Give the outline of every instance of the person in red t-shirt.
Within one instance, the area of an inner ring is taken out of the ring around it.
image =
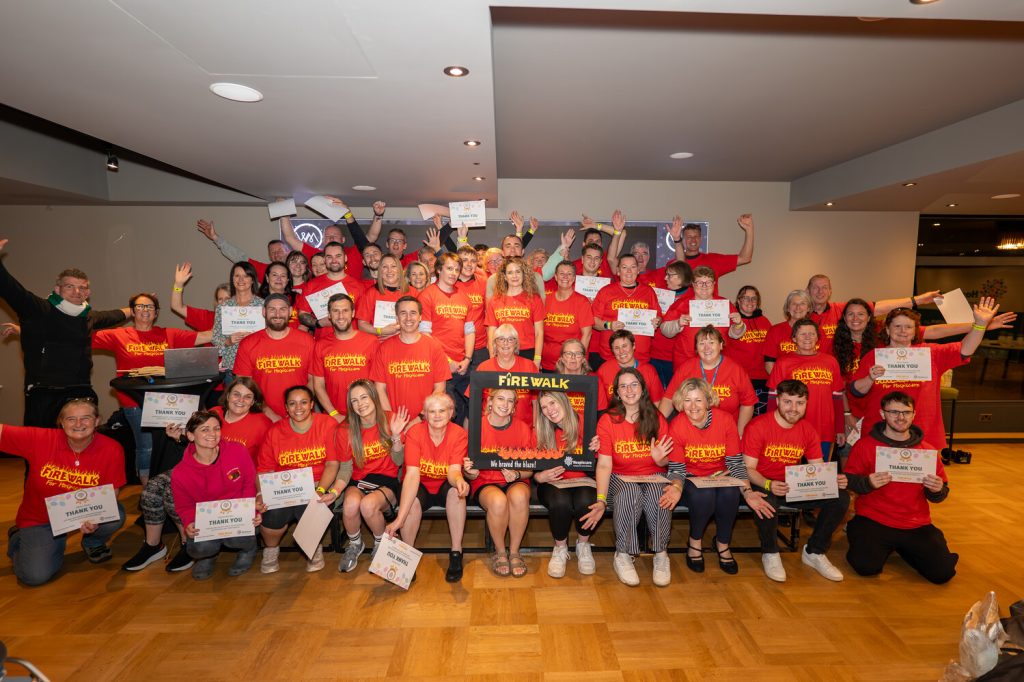
[[[577,274],[588,276],[605,277],[614,277],[618,268],[618,259],[625,237],[625,217],[620,210],[616,209],[612,216],[612,225],[605,225],[597,222],[583,214],[580,229],[583,233],[583,238],[581,258],[573,262],[576,269]],[[612,237],[606,253],[603,248],[602,234],[608,234]]]
[[[23,496],[17,512],[13,528],[9,533],[7,554],[12,559],[14,575],[25,585],[38,586],[50,581],[62,568],[68,533],[53,536],[45,498],[111,484],[116,495],[126,482],[122,449],[116,441],[96,433],[99,417],[96,402],[75,397],[60,409],[57,422],[61,429],[54,429],[0,425],[0,450],[25,459],[28,467]],[[82,546],[90,563],[101,563],[112,558],[106,543],[125,521],[125,509],[118,503],[119,519],[105,523],[81,522]]]
[[[612,333],[609,338],[609,343],[613,357],[612,361],[605,362],[598,371],[599,389],[610,400],[613,394],[613,382],[620,369],[629,367],[637,369],[644,379],[650,399],[656,404],[663,399],[664,390],[656,371],[650,363],[638,361],[635,357],[635,338],[632,332],[622,329]]]
[[[674,346],[674,341],[664,335],[663,331],[660,326],[656,331],[651,343],[651,363],[657,371],[663,386],[666,387],[671,383],[674,372],[672,363]],[[673,303],[685,297],[693,298],[692,282],[693,276],[692,269],[684,262],[675,261],[665,266],[663,278],[666,284],[665,288],[676,293]],[[671,306],[663,311],[667,313]]]
[[[326,274],[326,260],[322,251],[319,251],[309,257],[310,267],[311,279]]]
[[[596,468],[597,500],[582,519],[584,529],[593,530],[606,512],[608,492],[612,494],[616,549],[613,566],[620,581],[632,587],[640,583],[633,561],[640,549],[636,531],[641,515],[645,516],[655,554],[653,579],[656,586],[667,586],[671,580],[671,570],[666,549],[671,529],[671,511],[658,505],[665,484],[652,477],[663,477],[668,456],[673,447],[666,422],[650,399],[643,377],[635,368],[620,369],[615,378],[615,391],[608,408],[597,424],[600,451]],[[643,477],[641,481],[623,480],[622,476]]]
[[[544,340],[544,321],[545,315],[544,304],[537,292],[534,280],[522,259],[518,257],[506,258],[496,276],[494,292],[494,296],[486,302],[485,323],[487,331],[491,357],[495,357],[494,338],[495,331],[501,324],[511,324],[518,333],[520,345],[519,354],[523,357],[532,358],[538,370],[541,364],[541,352]]]
[[[405,276],[400,260],[390,253],[381,257],[378,267],[378,276],[375,284],[371,283],[367,286],[359,300],[355,316],[358,321],[358,330],[374,335],[382,341],[397,334],[399,330],[393,307],[382,315],[378,315],[378,302],[389,302],[393,304],[400,298],[410,293],[410,288]]]
[[[492,343],[496,350],[495,356],[485,361],[477,368],[477,372],[488,372],[503,373],[508,372],[537,373],[536,364],[519,355],[519,339],[515,327],[510,324],[503,324],[498,327],[492,337]],[[533,422],[533,406],[535,397],[529,389],[517,389],[517,406],[514,414],[517,420],[532,426]],[[485,388],[483,395],[484,415],[486,415],[486,403],[490,390]],[[468,386],[465,390],[465,396],[469,396]]]
[[[723,299],[716,299],[713,294],[716,287],[716,277],[714,272],[709,266],[699,266],[693,270],[693,278],[692,285],[693,297],[684,296],[677,298],[667,312],[660,330],[667,338],[674,339],[673,352],[673,368],[677,371],[686,360],[695,357],[696,353],[695,341],[698,330],[708,325],[694,326],[693,321],[703,307],[713,304],[701,302],[716,300],[727,303],[729,325],[716,326],[723,338],[740,339],[746,331],[745,323],[734,306]]]
[[[527,566],[520,552],[520,546],[529,520],[530,490],[529,480],[532,474],[530,470],[500,469],[476,469],[468,456],[463,461],[464,476],[470,481],[471,493],[479,506],[485,510],[487,527],[496,549],[491,562],[492,571],[499,577],[523,577],[527,571]],[[529,426],[514,417],[517,397],[515,389],[490,389],[485,406],[485,416],[481,422],[480,453],[495,453],[501,448],[516,448],[525,449],[531,447],[534,439]],[[505,542],[506,532],[509,536],[508,551]]]
[[[292,305],[291,316],[289,320],[289,326],[297,329],[300,325],[296,309],[296,293],[292,288],[290,273],[285,263],[275,261],[269,264],[266,269],[257,294],[265,300],[270,294],[281,294],[286,296]]]
[[[185,305],[183,294],[184,287],[192,276],[191,264],[186,262],[176,266],[171,295],[171,310],[184,319],[186,325],[197,332],[212,332],[215,319],[215,311],[211,310],[193,307]],[[218,285],[214,292],[215,307],[224,303],[230,298],[230,286],[226,283]]]
[[[313,361],[314,341],[310,335],[289,327],[291,308],[287,296],[272,293],[264,302],[263,311],[267,328],[245,337],[239,345],[234,368],[235,376],[250,376],[261,389],[265,398],[264,413],[275,423],[286,414],[284,390],[294,385],[309,383]]]
[[[786,467],[805,464],[817,466],[823,461],[819,434],[805,418],[809,395],[808,386],[800,380],[788,379],[778,383],[774,410],[753,420],[744,433],[742,447],[752,486],[762,495],[774,511],[783,503],[802,509],[819,509],[813,530],[802,552],[802,562],[812,567],[828,580],[841,581],[844,575],[826,558],[833,534],[842,523],[850,503],[846,477],[842,474],[837,475],[838,493],[837,498],[795,502],[785,502],[789,487],[785,480]],[[773,514],[755,517],[761,544],[763,569],[769,578],[779,583],[787,579],[777,543],[778,518]]]
[[[580,340],[569,339],[562,343],[561,354],[555,366],[555,374],[566,374],[596,376],[596,373],[592,372],[588,362],[586,348]],[[585,397],[583,393],[575,392],[567,392],[567,398],[574,412],[582,418],[585,408]],[[598,389],[597,411],[602,411],[606,409],[608,404],[608,395]]]
[[[484,361],[488,359],[487,342],[487,336],[484,321],[487,277],[477,268],[478,262],[478,255],[476,250],[468,244],[468,239],[460,236],[459,240],[467,239],[458,249],[458,254],[461,264],[460,276],[455,286],[458,291],[467,295],[470,300],[471,306],[470,318],[473,323],[476,333],[474,339],[474,348],[469,369],[471,373]]]
[[[470,485],[463,476],[462,465],[468,449],[468,438],[464,428],[451,422],[454,406],[450,397],[441,391],[429,395],[423,405],[425,420],[407,430],[405,440],[405,474],[396,518],[383,531],[393,537],[401,530],[402,540],[411,546],[415,544],[423,512],[435,506],[444,506],[450,533],[451,545],[446,581],[452,583],[461,581],[463,571],[462,543],[466,517],[466,500],[470,491]]]
[[[717,279],[752,261],[754,241],[754,224],[751,214],[742,214],[737,220],[738,225],[744,233],[744,241],[738,254],[730,255],[715,253],[701,253],[702,229],[699,224],[688,224],[683,226],[681,239],[685,260],[694,269],[700,266],[710,267],[715,273]]]
[[[338,436],[339,424],[329,416],[313,412],[314,394],[307,385],[295,385],[285,392],[287,418],[278,422],[269,430],[256,467],[258,474],[306,468],[311,468],[319,503],[331,506],[338,498],[352,476],[352,454],[342,450]],[[290,522],[299,521],[308,505],[304,503],[267,510],[259,493],[257,497],[257,508],[264,512],[261,533],[264,543],[261,572],[265,574],[277,572],[279,568],[279,546]],[[313,573],[324,568],[322,546],[318,545],[312,556],[308,558],[306,570]]]
[[[312,277],[309,267],[309,261],[307,256],[301,251],[292,251],[286,258],[285,263],[288,269],[291,286],[291,290],[298,295],[302,294],[305,285]]]
[[[882,421],[874,424],[853,447],[845,469],[850,489],[857,493],[855,515],[847,525],[849,547],[846,557],[848,562],[860,576],[880,575],[891,552],[895,551],[912,567],[933,584],[943,584],[955,577],[958,554],[950,552],[943,532],[932,524],[929,505],[943,502],[950,494],[946,474],[937,453],[943,438],[931,439],[914,423],[915,401],[909,394],[897,391],[888,393],[880,400]],[[936,473],[924,475],[922,483],[894,482],[890,472],[876,472],[877,450],[882,447],[914,452],[926,451],[935,459]]]
[[[347,393],[349,385],[355,380],[369,378],[371,364],[380,345],[375,337],[353,328],[353,300],[346,294],[335,294],[328,301],[328,313],[333,332],[330,336],[317,339],[315,344],[311,369],[313,388],[322,410],[340,422],[344,419],[348,409]]]
[[[409,421],[409,412],[401,407],[394,413],[386,412],[382,407],[377,389],[372,382],[359,378],[348,387],[347,398],[350,410],[347,428],[338,434],[343,452],[350,453],[354,463],[352,479],[343,491],[342,520],[349,541],[339,564],[339,572],[349,572],[355,569],[365,546],[361,534],[361,523],[365,521],[374,537],[374,554],[383,536],[386,523],[384,513],[395,513],[401,493],[401,484],[398,477],[404,450],[402,435]]]
[[[325,274],[308,282],[304,288],[304,295],[297,300],[296,304],[302,324],[311,329],[329,327],[330,323],[326,313],[321,319],[316,316],[324,313],[323,309],[318,312],[313,311],[308,297],[334,287],[341,287],[331,293],[346,293],[352,298],[354,302],[358,303],[365,287],[362,282],[345,272],[346,260],[346,255],[342,245],[336,242],[330,242],[324,248],[324,253],[327,270]],[[318,329],[316,334],[330,334],[329,330],[322,332]]]
[[[759,290],[750,284],[740,288],[735,303],[746,328],[742,337],[731,340],[724,352],[726,356],[736,361],[748,374],[757,398],[754,414],[759,416],[767,410],[767,374],[764,361],[764,348],[767,334],[772,325],[769,319],[765,317],[761,309],[761,296]]]
[[[545,298],[544,338],[541,368],[548,371],[553,371],[560,355],[563,342],[569,339],[580,339],[586,348],[589,344],[593,329],[594,318],[590,300],[575,291],[576,272],[569,261],[563,261],[556,267],[555,278],[558,287]]]
[[[597,351],[603,363],[613,358],[609,344],[611,333],[625,328],[626,324],[618,319],[620,310],[627,309],[651,310],[656,312],[653,323],[656,330],[661,323],[662,313],[655,294],[650,287],[638,285],[636,279],[638,273],[636,257],[627,254],[621,257],[618,265],[619,279],[602,288],[594,299],[593,306],[595,321]],[[638,336],[636,340],[635,351],[636,358],[646,363],[650,358],[651,336]],[[591,342],[591,352],[593,352],[595,342]]]
[[[418,298],[422,307],[420,331],[431,336],[440,343],[446,354],[451,378],[446,383],[446,391],[452,398],[455,405],[455,422],[461,424],[465,418],[468,405],[464,396],[469,384],[468,372],[475,346],[476,330],[471,314],[472,305],[468,296],[455,288],[462,269],[462,264],[457,254],[443,253],[437,260],[437,281],[425,289]]]
[[[811,303],[810,298],[805,290],[792,290],[787,296],[784,303],[783,309],[785,320],[769,328],[765,338],[764,347],[764,364],[766,372],[770,374],[775,362],[783,356],[795,353],[796,346],[792,339],[792,328],[795,322],[808,317]]]
[[[719,403],[718,395],[706,380],[692,377],[683,382],[675,395],[674,404],[679,414],[669,427],[669,435],[675,445],[668,461],[670,485],[666,486],[659,504],[671,512],[682,498],[689,510],[690,531],[688,536],[687,567],[697,573],[704,571],[702,539],[712,518],[716,525],[715,547],[721,570],[728,574],[737,574],[738,566],[729,547],[740,500],[745,501],[756,514],[761,515],[772,512],[764,500],[753,493],[747,480],[748,474],[740,451],[739,436],[733,421],[714,407]],[[717,476],[725,473],[740,481],[741,486],[701,488],[687,478]]]

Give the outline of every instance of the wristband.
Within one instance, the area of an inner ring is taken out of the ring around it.
[[[613,228],[613,236],[619,236],[621,233],[621,231]]]
[[[766,492],[770,493],[771,491],[771,485],[772,481],[770,479],[766,479],[764,487]]]
[[[535,354],[533,357],[534,361],[540,360],[542,359],[542,355],[538,354]]]
[[[606,494],[597,494],[596,496],[597,500],[598,500],[607,504],[607,498]]]
[[[183,292],[184,290],[182,287],[174,286],[172,289],[173,292]]]
[[[984,332],[988,329],[985,326],[981,326],[976,324],[972,324],[972,329]]]
[[[461,244],[465,244],[469,242],[468,238],[464,237],[458,237],[457,242]]]
[[[339,495],[339,491],[336,489],[332,487],[327,492],[332,494],[336,496],[337,498]]]
[[[374,328],[377,336],[382,336],[382,328],[380,327],[376,327]]]
[[[678,244],[682,243],[682,241],[684,240],[680,239],[677,240],[673,238],[673,242],[676,244]]]
[[[347,211],[343,216],[346,220],[351,219],[355,218],[354,217],[351,211]]]
[[[336,409],[332,409],[328,414],[328,416],[334,417],[335,416],[340,413],[339,412],[337,409]]]
[[[382,218],[384,214],[383,213],[379,214],[378,215],[375,211],[374,216],[378,218]]]
[[[315,489],[316,493],[320,495],[324,495],[327,492],[323,486],[318,485]]]

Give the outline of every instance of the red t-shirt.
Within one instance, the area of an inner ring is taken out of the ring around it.
[[[544,326],[544,340],[542,354],[542,368],[553,371],[560,356],[562,343],[569,339],[581,339],[583,329],[593,326],[594,317],[590,301],[574,290],[565,301],[559,301],[554,293],[547,296],[544,302],[545,311]]]
[[[666,266],[645,272],[639,274],[637,279],[638,283],[649,286],[653,288],[658,288],[667,289],[668,287],[665,275],[666,273]]]
[[[352,423],[346,423],[338,433],[342,453],[353,460],[353,468],[352,481],[363,480],[368,474],[381,475],[393,478],[398,478],[399,470],[388,449],[389,437],[381,437],[377,424],[363,429],[360,423],[363,452],[363,467],[356,465],[352,449],[349,430],[354,427]],[[386,419],[390,420],[391,413],[386,413]]]
[[[767,333],[763,347],[764,357],[764,361],[776,361],[785,356],[795,354],[796,350],[795,342],[792,339],[792,333],[793,325],[788,321],[783,321],[770,327]],[[820,350],[820,343],[816,346],[816,350]]]
[[[577,414],[578,424],[578,436],[576,446],[571,454],[580,455],[583,453],[583,419],[582,414]],[[556,426],[555,429],[555,438],[556,446],[560,451],[565,452],[567,448],[564,432]],[[565,471],[562,475],[562,479],[579,478],[589,475],[585,472],[581,471]],[[570,394],[574,396],[579,394]]]
[[[404,405],[412,416],[419,415],[423,410],[424,400],[433,392],[435,383],[442,383],[451,378],[447,357],[439,342],[428,335],[420,334],[416,342],[409,344],[403,343],[399,334],[382,342],[371,366],[370,377],[373,381],[384,384],[391,410],[396,411]]]
[[[700,358],[694,358],[684,363],[675,373],[665,393],[667,397],[672,398],[684,380],[691,378],[704,378],[718,395],[720,401],[717,408],[730,416],[735,423],[738,419],[740,406],[754,406],[758,402],[749,377],[745,371],[739,364],[724,355],[718,367],[712,370],[703,370]]]
[[[651,358],[671,362],[673,358],[674,339],[670,339],[664,336],[660,327],[655,330],[655,334],[652,339],[651,352]],[[680,292],[677,292],[673,305],[684,298],[689,299],[693,299],[693,294],[692,289],[688,288]]]
[[[377,337],[357,330],[354,337],[346,340],[340,340],[334,335],[316,340],[310,372],[313,376],[322,377],[325,382],[325,389],[332,404],[342,414],[348,414],[347,391],[352,382],[358,379],[369,379],[371,363],[379,347]]]
[[[348,247],[343,247],[346,257],[345,273],[351,277],[358,280],[362,278],[364,269],[362,255],[357,246],[350,246]],[[303,243],[302,252],[309,260],[314,255],[321,252],[321,250],[309,244]],[[262,281],[262,274],[260,278]]]
[[[487,276],[478,271],[469,281],[458,280],[455,286],[456,290],[467,295],[471,304],[470,319],[474,324],[476,332],[474,350],[483,349],[487,344],[487,336],[484,322],[486,289]]]
[[[407,268],[408,265],[414,262],[418,261],[419,255],[417,251],[414,251],[409,253],[402,256],[401,261],[403,268]]]
[[[308,334],[289,328],[287,335],[279,340],[272,339],[265,330],[248,335],[239,344],[234,369],[235,376],[249,376],[257,383],[264,395],[264,403],[280,417],[286,416],[284,391],[294,385],[307,385],[313,362],[314,339]]]
[[[450,465],[461,465],[468,452],[468,438],[466,432],[461,426],[448,422],[444,436],[440,444],[435,444],[430,436],[429,425],[425,422],[420,422],[410,428],[405,437],[405,445],[404,466],[412,468],[418,468],[422,485],[432,494],[438,493],[446,479]]]
[[[651,443],[636,436],[636,425],[623,419],[619,422],[614,421],[611,415],[605,414],[598,420],[597,432],[601,445],[601,454],[611,456],[613,473],[625,476],[664,474],[667,468],[658,466],[651,457]],[[668,434],[668,424],[659,412],[658,440]]]
[[[337,433],[339,425],[332,417],[319,413],[312,413],[313,423],[309,430],[301,434],[294,431],[288,418],[276,423],[268,430],[264,445],[260,450],[257,466],[257,473],[273,472],[312,467],[314,482],[320,482],[327,461],[349,461],[351,454],[341,450],[340,443],[341,433]]]
[[[529,448],[535,443],[530,427],[517,419],[512,419],[507,427],[499,430],[490,423],[486,416],[481,420],[480,453],[493,453],[504,447],[515,448]],[[505,484],[506,480],[500,469],[482,469],[476,479],[469,481],[471,486],[471,493],[475,494],[480,488],[489,483]]]
[[[545,318],[544,304],[539,295],[535,294],[528,298],[525,292],[514,296],[495,296],[486,303],[485,322],[486,327],[496,327],[506,323],[512,325],[519,334],[519,345],[521,349],[532,349],[535,345],[535,334],[534,323],[543,322]]]
[[[185,321],[186,325],[198,332],[211,331],[213,328],[215,320],[215,311],[186,306],[186,312]]]
[[[776,417],[776,410],[757,417],[748,424],[744,432],[742,442],[742,451],[744,455],[758,460],[756,470],[765,477],[772,480],[785,481],[785,467],[799,464],[805,460],[821,460],[823,456],[821,448],[821,440],[816,430],[806,419],[802,419],[790,428],[780,426]]]
[[[259,453],[266,438],[267,432],[273,424],[268,417],[261,412],[249,412],[244,418],[232,423],[226,421],[223,408],[215,406],[211,411],[219,415],[222,423],[222,440],[238,443],[247,449],[255,465],[258,461]]]
[[[738,266],[738,254],[700,253],[694,257],[686,257],[685,262],[693,268],[701,266],[708,266],[715,272],[716,280],[714,295],[718,296],[717,284],[723,276],[736,270]]]
[[[481,363],[475,371],[480,372],[490,372],[503,373],[508,372],[537,373],[536,363],[516,355],[514,359],[514,363],[511,369],[502,368],[498,363],[497,358],[491,358]],[[516,419],[532,426],[533,422],[533,405],[536,394],[528,389],[516,389],[517,398],[516,409],[514,415]],[[489,391],[485,389],[483,395],[481,404],[485,414],[486,410],[486,403]],[[468,386],[464,394],[469,396]]]
[[[346,292],[353,300],[357,308],[365,287],[362,282],[344,273],[340,280],[333,280],[329,278],[327,273],[308,281],[303,288],[303,295],[296,297],[295,307],[298,312],[312,313],[312,309],[306,297],[340,283],[344,286]]]
[[[655,368],[648,363],[635,361],[634,365],[645,381],[651,401],[657,404],[664,395],[664,388]],[[602,364],[597,373],[599,381],[599,390],[604,396],[606,400],[610,400],[614,392],[613,381],[621,368],[616,361],[613,359]]]
[[[816,353],[812,355],[788,355],[778,359],[766,384],[773,391],[781,381],[789,379],[799,380],[808,386],[809,393],[805,418],[813,426],[823,442],[834,442],[837,433],[843,432],[842,410],[836,410],[836,394],[841,394],[845,387],[837,361],[832,355],[824,353]]]
[[[660,318],[661,313],[657,298],[651,287],[638,285],[631,289],[623,288],[619,282],[613,282],[599,290],[594,300],[592,308],[595,318],[613,322],[618,319],[618,310],[625,308],[655,310]],[[596,328],[592,338],[597,338],[597,351],[606,361],[614,359],[609,346],[609,339],[612,332],[607,330],[598,331]],[[645,362],[650,360],[651,337],[637,335],[635,339],[635,359]],[[592,342],[591,351],[595,350]]]
[[[766,339],[772,324],[766,317],[761,316],[754,318],[743,318],[747,329],[740,339],[728,339],[723,352],[738,363],[747,373],[751,380],[767,380],[767,374],[764,360]]]
[[[23,497],[16,514],[15,525],[20,528],[50,524],[44,498],[77,490],[111,484],[118,490],[126,484],[123,450],[118,442],[97,433],[85,450],[76,455],[68,445],[66,435],[62,429],[23,427],[4,425],[0,434],[0,450],[27,459],[28,471]]]
[[[415,295],[415,290],[411,289],[407,292],[385,290],[384,293],[379,292],[375,284],[371,282],[364,290],[361,294],[356,305],[355,316],[357,320],[362,320],[373,326],[375,315],[377,301],[385,301],[396,302],[399,298],[409,295]]]
[[[855,513],[889,527],[899,529],[914,529],[931,523],[929,503],[925,497],[923,484],[893,481],[866,494],[857,495],[855,506]],[[876,447],[890,447],[874,438],[866,432],[853,447],[845,467],[845,473],[865,476],[875,472]],[[939,450],[942,446],[931,446],[924,441],[908,449],[921,450]],[[936,464],[936,475],[944,481],[948,481],[942,462],[939,458]],[[943,435],[935,442],[943,443]]]
[[[923,430],[925,440],[933,442],[941,442],[945,440],[945,431],[941,407],[940,378],[943,373],[951,369],[968,364],[970,359],[961,356],[961,342],[940,345],[926,344],[917,347],[927,347],[931,349],[932,379],[926,382],[885,380],[884,376],[875,381],[865,398],[864,413],[867,422],[872,422],[880,418],[881,400],[890,391],[903,391],[916,401],[914,424]],[[874,349],[861,359],[860,364],[853,377],[854,381],[866,377],[871,367],[876,365]]]
[[[577,392],[567,392],[566,394],[572,408],[582,420],[585,408],[585,394]],[[607,409],[609,396],[600,388],[600,379],[597,393],[598,399],[597,410],[600,411]],[[592,372],[587,376],[597,376],[597,374]]]
[[[678,415],[672,422],[669,428],[669,434],[673,441],[673,448],[668,460],[687,464],[687,476],[705,477],[726,470],[726,457],[740,454],[740,441],[735,421],[717,408],[711,408],[711,424],[704,429],[693,426],[685,414]]]
[[[462,360],[466,355],[465,351],[466,335],[471,331],[476,331],[471,316],[472,305],[468,295],[455,289],[452,293],[445,293],[436,283],[426,287],[419,297],[422,308],[421,325],[428,322],[430,326],[429,334],[439,341],[448,357],[457,362]]]
[[[839,322],[842,318],[842,312],[846,305],[846,302],[834,302],[830,301],[821,313],[817,313],[812,310],[808,317],[818,325],[822,349],[827,352],[831,349],[832,342]],[[869,314],[873,315],[874,309],[874,302],[869,302]]]
[[[676,371],[687,360],[696,357],[695,345],[697,334],[702,327],[683,326],[673,339],[673,367]],[[691,303],[697,300],[687,296],[682,296],[674,302],[664,317],[665,321],[679,320],[682,315],[690,315]],[[728,336],[729,326],[715,327],[721,334],[727,347],[732,341]],[[729,306],[729,314],[737,312],[735,307],[730,301]]]
[[[150,330],[144,332],[131,327],[120,327],[94,332],[92,339],[92,349],[112,351],[115,357],[118,375],[149,366],[164,366],[164,351],[169,348],[187,348],[195,346],[197,332],[170,328],[154,327]],[[138,407],[138,403],[126,394],[117,390],[117,397],[120,405],[124,407]]]

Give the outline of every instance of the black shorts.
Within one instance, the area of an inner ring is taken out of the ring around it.
[[[262,515],[262,520],[261,525],[269,530],[280,530],[285,528],[293,521],[298,522],[301,518],[307,506],[306,504],[300,504],[266,511]]]
[[[436,494],[431,494],[421,482],[417,494],[417,498],[420,502],[421,510],[425,512],[435,506],[445,507],[448,492],[452,487],[450,483],[446,480]]]
[[[473,494],[470,503],[477,506],[482,506],[479,502],[479,496],[482,491],[489,487],[496,487],[507,494],[508,491],[513,485],[522,484],[529,486],[529,479],[521,479],[515,481],[502,483],[492,482],[484,484]]]
[[[382,474],[369,474],[360,480],[350,480],[345,489],[356,488],[365,494],[381,489],[388,489],[392,494],[396,502],[400,499],[402,484],[397,478],[386,476]]]

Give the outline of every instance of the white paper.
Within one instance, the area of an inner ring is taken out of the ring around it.
[[[676,291],[654,287],[653,290],[656,295],[662,315],[664,315],[675,301],[677,296]]]
[[[318,213],[335,222],[339,222],[344,219],[344,214],[347,212],[345,208],[335,205],[323,195],[317,195],[309,198],[305,203],[305,206]]]
[[[317,497],[311,467],[259,474],[260,490],[264,504],[269,509],[276,509],[300,504],[304,504]]]
[[[392,301],[381,301],[376,301],[373,322],[374,328],[382,328],[389,325],[397,323],[396,310],[396,303]]]
[[[453,202],[449,203],[450,221],[451,227],[457,229],[461,227],[486,227],[486,215],[485,200],[475,201]]]
[[[669,479],[663,475],[659,474],[652,474],[650,475],[643,475],[625,476],[619,475],[617,476],[620,481],[630,483],[670,483]]]
[[[894,482],[923,483],[925,475],[936,475],[938,450],[925,450],[906,448],[894,448],[877,446],[876,451],[875,471],[879,473],[884,472],[889,472]]]
[[[315,551],[320,545],[325,532],[333,518],[333,512],[330,505],[321,503],[315,499],[309,502],[301,518],[293,532],[293,539],[308,558],[312,558]]]
[[[698,477],[688,476],[686,480],[693,483],[698,488],[744,487],[748,483],[731,476],[724,475],[722,476],[712,476]]]
[[[369,567],[369,572],[378,576],[404,589],[408,589],[422,556],[422,552],[389,535],[382,535],[380,544]]]
[[[293,216],[297,214],[295,202],[293,198],[281,200],[269,203],[267,207],[270,219],[275,219],[287,216]]]
[[[659,311],[655,310],[628,308],[620,308],[618,311],[617,320],[625,324],[625,329],[632,332],[635,335],[653,337],[655,330],[653,320],[659,315]]]
[[[80,529],[83,522],[98,524],[120,519],[114,485],[108,484],[100,486],[81,489],[44,498],[53,536],[57,536]]]
[[[222,306],[221,311],[221,330],[224,335],[228,335],[238,332],[249,332],[260,331],[265,328],[265,319],[262,312],[262,308],[257,306]]]
[[[328,302],[331,296],[341,293],[349,294],[341,281],[340,281],[319,291],[305,297],[315,317],[319,320],[326,318],[328,315]]]
[[[586,297],[592,302],[600,289],[610,284],[611,279],[607,277],[597,277],[593,276],[577,275],[575,281],[575,291]]]
[[[436,204],[419,204],[418,207],[422,219],[429,222],[435,214],[439,214],[445,217],[450,217],[450,207]]]
[[[198,411],[200,396],[174,393],[156,392],[151,391],[145,393],[141,421],[141,427],[164,428],[169,424],[180,425],[185,425],[191,417],[194,412]]]
[[[197,503],[196,510],[195,526],[198,532],[195,541],[199,542],[209,540],[254,536],[255,528],[253,524],[255,515],[255,497],[222,500],[217,500]]]
[[[785,467],[785,481],[790,488],[785,499],[789,502],[838,498],[837,462],[819,463],[794,465]]]
[[[729,319],[729,301],[725,299],[698,300],[694,299],[689,303],[690,327],[703,327],[709,324],[716,327],[729,327],[731,323]]]
[[[593,478],[587,477],[575,477],[572,478],[548,481],[548,484],[556,488],[563,489],[579,487],[591,487],[596,488],[596,482]]]
[[[971,306],[960,288],[958,288],[945,294],[935,300],[936,305],[948,324],[965,323],[973,323],[974,317]]]
[[[885,368],[885,373],[879,378],[883,381],[930,381],[932,376],[931,350],[927,347],[914,347],[904,348],[875,348],[875,362]]]

